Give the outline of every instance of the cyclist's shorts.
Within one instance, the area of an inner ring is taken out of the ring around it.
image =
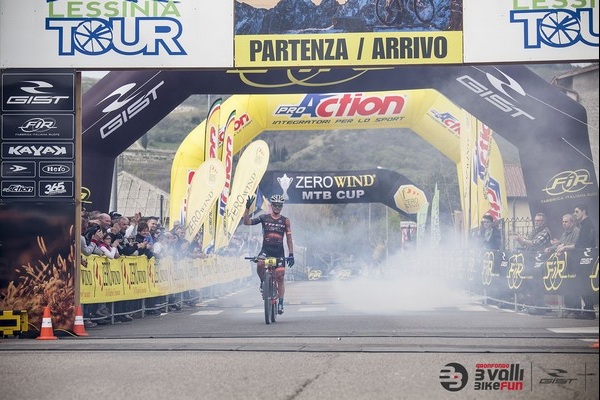
[[[279,258],[285,256],[283,247],[279,246],[263,246],[258,256],[259,259],[264,259],[267,257],[275,257]]]

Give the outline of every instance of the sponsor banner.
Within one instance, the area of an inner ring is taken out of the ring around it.
[[[476,263],[473,277],[478,277],[473,281],[481,288],[493,289],[498,293],[514,292],[526,294],[531,293],[554,295],[576,294],[585,295],[597,295],[599,286],[598,267],[598,248],[568,250],[560,254],[554,253],[549,254],[515,250],[511,251],[487,251],[482,254]]]
[[[0,2],[0,68],[65,68],[69,67],[86,68],[151,68],[186,67],[208,68],[213,67],[229,68],[233,66],[233,1],[219,1],[217,7],[211,0],[175,1],[149,0],[103,0],[83,2],[78,0],[21,0],[17,2]]]
[[[74,178],[74,163],[66,161],[62,162],[46,161],[38,161],[39,171],[38,173],[40,178],[58,177],[67,178]]]
[[[36,175],[36,165],[35,161],[7,161],[1,163],[1,178],[34,178]]]
[[[439,220],[439,197],[440,195],[437,183],[436,181],[433,198],[431,206],[431,227],[430,231],[431,237],[431,243],[435,245],[439,244],[441,240],[441,232]]]
[[[417,232],[416,243],[418,248],[424,248],[425,246],[427,220],[429,207],[429,203],[424,203],[421,207],[417,213],[417,217],[416,221],[417,225]]]
[[[1,125],[1,136],[3,140],[25,140],[29,139],[34,140],[74,140],[74,135],[75,127],[73,114],[3,114]]]
[[[527,62],[588,60],[598,62],[599,33],[598,0],[556,1],[516,0],[512,1],[498,0],[463,0],[464,24],[464,63],[499,62]],[[490,27],[493,27],[493,34],[490,34]]]
[[[504,163],[498,146],[493,137],[493,131],[480,121],[476,121],[477,139],[474,144],[473,175],[473,189],[477,195],[478,212],[473,216],[473,226],[478,226],[482,216],[487,214],[492,216],[495,221],[507,217],[506,210],[507,202],[504,175]]]
[[[209,110],[207,118],[207,123],[205,129],[205,144],[204,148],[205,152],[204,156],[204,160],[215,159],[221,159],[220,155],[221,145],[220,140],[223,138],[220,134],[220,116],[222,100],[220,97],[214,101]],[[201,248],[206,249],[212,244],[214,244],[216,226],[217,206],[215,208],[208,212],[208,215],[202,227],[202,237]]]
[[[36,181],[18,180],[12,180],[8,181],[4,180],[1,183],[1,194],[2,198],[26,198],[30,199],[36,197]]]
[[[76,258],[75,245],[79,240],[79,233],[75,233],[74,219],[79,217],[79,206],[73,202],[68,203],[46,202],[26,202],[12,201],[0,201],[0,256],[2,263],[0,270],[0,310],[27,310],[29,327],[40,327],[42,321],[43,305],[49,306],[52,311],[52,324],[54,329],[71,330],[75,319],[76,289],[76,274],[74,262]],[[43,297],[42,293],[51,294]]]
[[[187,198],[186,227],[185,239],[189,242],[193,241],[217,201],[225,183],[225,169],[221,161],[217,159],[210,159],[203,162],[196,171],[192,180]]]
[[[38,182],[39,188],[38,196],[41,198],[74,198],[74,185],[73,181],[55,181],[42,180]]]
[[[35,111],[40,112],[44,111],[46,112],[75,111],[75,75],[72,73],[47,73],[38,71],[30,73],[14,73],[6,72],[2,73],[2,112],[30,112]],[[0,3],[0,9],[1,7],[7,3]],[[39,58],[39,54],[35,54],[35,58]],[[48,64],[44,64],[44,68],[48,68]],[[19,53],[31,53],[22,51]],[[28,44],[27,48],[31,48]]]
[[[379,32],[375,33],[332,33],[291,35],[235,35],[235,67],[308,67],[313,68],[317,66],[355,66],[413,64],[453,64],[462,63],[462,32]]]
[[[6,160],[11,159],[18,159],[22,160],[29,159],[74,159],[74,143],[48,142],[41,142],[37,143],[27,142],[4,142],[2,145],[2,159]]]
[[[231,188],[231,194],[226,206],[225,213],[226,239],[225,247],[227,246],[240,222],[245,208],[248,197],[254,195],[265,172],[268,166],[270,153],[268,144],[262,140],[256,140],[248,145],[240,157],[236,166]]]
[[[238,257],[226,257],[213,255],[200,259],[174,259],[168,256],[158,260],[154,258],[149,259],[145,256],[122,256],[116,259],[109,259],[103,256],[91,255],[85,258],[86,262],[80,265],[80,273],[81,281],[79,294],[82,304],[89,304],[140,299],[179,293],[189,290],[196,290],[218,284],[226,283],[251,276],[252,270],[248,262]]]
[[[361,0],[331,2],[289,1],[284,2],[274,1],[249,0],[235,4],[235,67],[297,67],[338,66],[394,65],[403,64],[445,64],[462,62],[462,0],[441,0],[412,2]]]
[[[267,198],[274,194],[282,194],[288,203],[295,204],[332,204],[355,203],[382,203],[405,215],[416,214],[423,204],[427,202],[426,194],[405,177],[393,171],[380,168],[369,170],[347,171],[317,171],[313,172],[305,171],[300,172],[290,171],[267,171],[262,178],[260,185],[260,190]]]
[[[224,136],[222,142],[223,147],[221,157],[223,163],[225,167],[225,183],[218,203],[217,218],[215,237],[215,251],[223,247],[227,241],[226,237],[225,212],[227,203],[229,199],[233,168],[233,147],[235,131],[236,112],[234,109],[230,114],[225,126],[223,133]]]

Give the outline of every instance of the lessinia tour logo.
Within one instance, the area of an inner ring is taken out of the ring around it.
[[[177,5],[180,1],[153,0],[89,1],[87,2],[62,0],[47,0],[46,30],[56,33],[58,54],[62,56],[85,55],[96,56],[108,53],[116,53],[120,55],[187,55],[179,40],[184,28],[180,22],[181,14]]]

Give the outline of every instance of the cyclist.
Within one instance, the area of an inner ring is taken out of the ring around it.
[[[289,218],[281,215],[281,210],[285,201],[283,195],[274,195],[270,197],[271,209],[271,213],[267,214],[263,214],[254,218],[249,218],[249,210],[256,197],[250,195],[246,203],[246,208],[243,215],[243,221],[244,225],[256,225],[260,223],[262,225],[263,237],[262,247],[258,256],[257,269],[257,273],[260,279],[260,290],[262,291],[264,276],[264,261],[266,257],[285,257],[283,240],[285,235],[288,250],[288,254],[287,266],[294,266],[293,249],[293,245],[290,222]],[[283,314],[283,302],[285,290],[284,282],[285,268],[279,266],[275,271],[275,276],[278,283],[278,293],[279,297],[278,310],[278,314]]]

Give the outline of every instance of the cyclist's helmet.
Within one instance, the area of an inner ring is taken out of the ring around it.
[[[275,194],[271,196],[270,201],[271,204],[277,206],[282,206],[285,201],[284,197],[281,195]]]

